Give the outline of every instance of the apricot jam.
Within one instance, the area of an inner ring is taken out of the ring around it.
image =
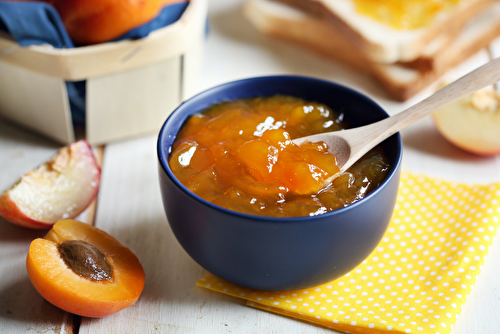
[[[460,0],[352,0],[355,4],[356,10],[360,13],[387,25],[399,30],[409,30],[421,28],[433,21],[438,14],[449,10],[458,4]]]
[[[343,113],[333,111],[325,105],[288,96],[279,95],[229,101],[216,104],[201,112],[190,117],[181,128],[172,147],[169,164],[175,176],[189,189],[201,197],[215,204],[232,210],[255,215],[287,217],[315,215],[341,208],[362,198],[378,186],[385,178],[389,168],[387,159],[380,148],[375,148],[327,187],[323,187],[323,181],[339,171],[334,155],[327,153],[327,146],[323,142],[294,145],[292,139],[322,132],[335,131],[346,128]]]

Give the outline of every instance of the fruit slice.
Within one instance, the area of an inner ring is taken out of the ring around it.
[[[39,293],[49,302],[65,311],[87,317],[104,317],[117,312],[133,304],[139,297],[143,289],[145,281],[145,276],[142,266],[137,258],[130,250],[104,231],[84,223],[68,219],[57,222],[43,239],[35,239],[30,246],[26,261],[27,269],[31,282]]]
[[[453,144],[467,151],[480,155],[494,155],[500,153],[500,95],[492,90],[482,89],[443,108],[437,111],[433,115],[434,121],[439,132],[449,141]]]
[[[0,215],[12,223],[35,229],[44,229],[49,228],[58,220],[76,217],[88,207],[97,194],[100,183],[100,170],[89,144],[84,140],[80,140],[60,149],[52,159],[26,174],[11,188],[0,195]]]

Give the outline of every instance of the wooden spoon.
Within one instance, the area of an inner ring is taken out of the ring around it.
[[[300,144],[307,141],[314,142],[323,141],[328,145],[329,153],[335,154],[337,158],[337,162],[340,168],[340,172],[332,176],[325,181],[324,185],[330,183],[339,175],[344,172],[372,148],[390,136],[416,121],[449,104],[482,88],[500,81],[500,58],[497,58],[480,67],[441,89],[432,95],[413,106],[395,115],[374,123],[364,126],[347,130],[328,132],[299,138],[292,140],[296,144]]]

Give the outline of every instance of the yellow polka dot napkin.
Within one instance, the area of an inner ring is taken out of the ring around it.
[[[469,185],[403,172],[395,211],[387,231],[379,245],[365,261],[343,277],[323,285],[304,290],[275,292],[248,289],[234,285],[208,273],[197,282],[199,286],[247,300],[248,305],[341,331],[353,333],[384,333],[388,331],[403,333],[450,333],[464,303],[473,286],[500,223],[500,183],[485,185]]]

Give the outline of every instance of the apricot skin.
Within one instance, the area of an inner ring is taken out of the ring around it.
[[[40,0],[55,7],[60,15],[64,25],[74,43],[81,45],[86,45],[103,43],[119,37],[132,29],[148,22],[156,17],[161,11],[163,7],[171,4],[189,1],[187,0]],[[9,0],[21,2],[31,1],[33,0]]]
[[[74,218],[87,209],[97,196],[100,184],[101,170],[89,144],[85,139],[81,139],[62,148],[49,160],[22,176],[20,180],[9,189],[0,194],[0,215],[6,220],[14,224],[33,229],[49,229],[57,221],[64,218]]]
[[[33,229],[47,229],[49,226],[36,220],[31,218],[24,214],[16,204],[11,199],[8,194],[2,194],[0,197],[0,204],[2,207],[0,214],[5,219],[10,222],[15,222],[16,225],[18,225]]]
[[[99,318],[113,314],[131,305],[137,301],[143,289],[145,281],[145,275],[142,267],[138,259],[130,250],[104,231],[87,224],[68,219],[57,222],[43,239],[39,238],[34,240],[30,246],[26,261],[27,269],[30,279],[35,288],[48,302],[68,312],[82,316]],[[113,276],[112,281],[95,281],[79,276],[67,266],[57,249],[57,244],[67,240],[80,240],[96,246],[106,257],[112,268]]]
[[[60,14],[66,28],[73,41],[81,45],[102,43],[118,37],[131,29],[141,25],[151,20],[159,14],[164,5],[181,1],[169,0],[105,0],[90,1],[86,0],[55,0],[54,5]]]

